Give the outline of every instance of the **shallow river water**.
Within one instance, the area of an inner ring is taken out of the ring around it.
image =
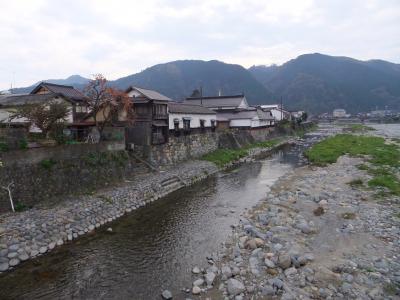
[[[195,265],[206,267],[207,263],[205,258],[220,250],[221,244],[231,232],[231,224],[237,224],[240,214],[265,198],[270,186],[281,176],[300,163],[299,154],[302,146],[282,150],[265,159],[242,165],[226,172],[222,172],[206,180],[175,192],[110,224],[114,232],[109,233],[104,228],[64,246],[47,255],[25,263],[14,271],[0,276],[0,299],[160,299],[160,293],[165,289],[170,289],[176,299],[185,299],[185,294],[180,289],[191,286],[191,270]]]

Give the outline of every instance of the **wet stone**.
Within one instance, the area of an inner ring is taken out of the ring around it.
[[[9,261],[9,265],[13,267],[19,264],[20,262],[20,260],[18,258],[14,258]]]
[[[8,270],[9,266],[9,263],[7,262],[3,263],[0,263],[0,272],[4,272],[4,271]]]

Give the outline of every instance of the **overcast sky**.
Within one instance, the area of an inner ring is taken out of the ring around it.
[[[0,89],[9,88],[12,81],[14,86],[27,86],[42,79],[63,78],[73,74],[89,77],[95,73],[102,73],[111,80],[137,72],[155,64],[181,59],[216,59],[245,66],[276,63],[280,64],[301,54],[317,52],[326,54],[348,56],[364,60],[378,58],[400,63],[400,0],[224,0],[180,0],[168,1],[146,0],[135,1],[111,0],[16,0],[10,1],[0,0]]]

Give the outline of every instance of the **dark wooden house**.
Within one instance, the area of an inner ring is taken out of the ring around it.
[[[126,91],[129,97],[131,97],[134,105],[135,115],[135,121],[133,125],[126,128],[126,143],[131,144],[144,146],[162,144],[168,142],[168,103],[171,99],[155,91],[136,87],[129,87]]]

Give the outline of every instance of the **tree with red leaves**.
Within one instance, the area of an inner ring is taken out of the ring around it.
[[[92,80],[90,80],[84,91],[88,99],[88,105],[91,111],[91,114],[96,127],[100,135],[100,139],[102,138],[102,134],[105,127],[123,123],[132,123],[134,120],[134,115],[133,104],[126,93],[122,92],[107,85],[107,79],[101,74],[96,74]]]

